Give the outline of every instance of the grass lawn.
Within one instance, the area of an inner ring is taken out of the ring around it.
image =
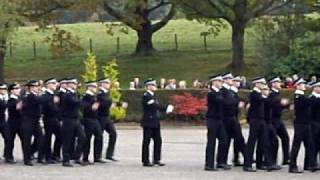
[[[132,56],[137,38],[134,32],[130,30],[129,34],[119,34],[111,36],[106,33],[106,29],[104,25],[100,23],[85,23],[66,25],[60,27],[77,35],[81,38],[81,43],[85,51],[74,54],[67,58],[61,59],[54,59],[48,49],[48,45],[42,41],[46,36],[50,35],[51,31],[36,32],[33,27],[25,27],[18,30],[12,39],[13,45],[13,56],[10,58],[8,52],[5,65],[5,73],[6,81],[24,81],[28,79],[44,79],[53,76],[58,78],[66,76],[74,76],[79,77],[83,70],[83,61],[89,48],[89,38],[92,38],[93,44],[93,50],[97,57],[99,65],[103,65],[114,57],[117,57],[120,71],[120,81],[123,88],[127,88],[133,76],[140,76],[142,80],[149,77],[160,78],[175,78],[178,80],[186,80],[189,82],[195,78],[206,79],[212,73],[228,71],[227,67],[230,63],[232,54],[231,49],[231,33],[230,28],[225,30],[216,38],[208,37],[208,51],[205,52],[203,46],[203,40],[199,33],[206,30],[206,27],[195,22],[184,20],[173,20],[164,28],[154,35],[154,45],[158,51],[154,56],[141,58]],[[246,35],[246,68],[234,73],[240,73],[251,77],[259,74],[261,71],[255,58],[253,41],[250,35]],[[179,52],[174,51],[174,34],[178,34],[179,48]],[[117,35],[120,37],[120,54],[116,55],[116,39]],[[33,40],[37,45],[37,57],[33,58]]]

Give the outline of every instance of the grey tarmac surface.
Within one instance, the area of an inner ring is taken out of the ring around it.
[[[243,172],[241,167],[234,168],[229,171],[209,172],[203,171],[206,139],[206,129],[203,127],[189,127],[185,128],[177,127],[172,128],[164,127],[162,131],[163,141],[163,161],[167,165],[164,167],[154,167],[150,168],[142,167],[140,160],[141,152],[142,130],[137,126],[124,127],[120,126],[118,130],[118,140],[115,156],[120,162],[109,162],[106,164],[98,164],[84,167],[76,166],[72,168],[63,168],[61,164],[53,165],[41,165],[37,164],[33,167],[27,167],[22,164],[20,142],[16,141],[15,155],[19,164],[11,165],[4,164],[1,160],[0,167],[0,180],[55,180],[129,180],[145,180],[154,179],[165,180],[170,179],[199,180],[205,179],[216,180],[281,180],[291,180],[300,179],[311,180],[320,178],[320,172],[314,173],[306,172],[300,175],[288,174],[288,167],[285,165],[281,171],[273,172],[258,171],[257,173],[251,173]],[[302,166],[303,156],[303,147],[299,157],[299,165]],[[245,129],[243,131],[246,137],[249,130]],[[105,145],[108,137],[105,134]],[[1,151],[4,144],[1,141]],[[290,128],[290,134],[292,138],[292,131]],[[230,154],[230,162],[232,154]]]

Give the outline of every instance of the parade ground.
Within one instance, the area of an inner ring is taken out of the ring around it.
[[[11,165],[5,164],[1,161],[0,168],[0,180],[55,180],[114,180],[129,180],[144,180],[157,179],[161,180],[172,179],[179,179],[202,180],[206,179],[215,180],[269,180],[303,179],[308,180],[315,179],[319,179],[320,172],[315,173],[307,172],[301,175],[293,174],[288,174],[288,166],[284,166],[281,171],[272,172],[258,171],[258,173],[253,173],[243,172],[241,167],[235,167],[229,171],[221,170],[217,172],[207,172],[203,170],[204,166],[204,156],[206,140],[206,129],[202,127],[164,127],[162,131],[163,145],[162,159],[166,166],[162,167],[142,167],[141,162],[141,152],[142,130],[137,126],[118,126],[118,138],[115,157],[120,161],[116,162],[109,162],[105,164],[97,164],[84,167],[78,166],[71,168],[62,167],[61,164],[51,165],[44,165],[35,164],[35,167],[28,167],[23,165],[21,157],[21,150],[19,141],[16,142],[15,154],[19,164]],[[303,159],[302,152],[298,161],[301,168]],[[248,129],[242,130],[247,138]],[[292,130],[290,129],[290,136],[293,136]],[[105,145],[107,140],[105,136]],[[303,147],[300,151],[303,152]]]

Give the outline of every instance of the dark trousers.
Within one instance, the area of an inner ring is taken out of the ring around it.
[[[4,156],[6,159],[9,158],[10,153],[9,148],[10,150],[9,145],[9,128],[7,123],[3,122],[1,122],[0,125],[0,132],[4,140]]]
[[[242,132],[240,123],[238,122],[236,118],[228,118],[223,120],[224,125],[227,135],[227,153],[225,153],[225,156],[227,156],[223,158],[227,159],[228,157],[229,151],[231,143],[231,139],[233,139],[234,143],[234,160],[238,160],[238,157],[239,153],[242,153],[244,157],[245,141]],[[219,159],[218,160],[219,162]]]
[[[210,127],[208,127],[207,136],[206,154],[205,161],[205,166],[207,167],[214,168],[215,156],[216,139],[220,140],[219,141],[218,150],[218,164],[226,164],[227,158],[226,160],[227,146],[227,135],[224,128],[223,122],[219,120],[212,120]]]
[[[83,159],[84,161],[88,161],[88,157],[90,153],[90,149],[92,136],[94,136],[94,160],[102,159],[101,158],[102,149],[103,143],[103,131],[99,122],[97,119],[85,119],[84,122],[85,131],[86,137],[86,141],[84,151]]]
[[[272,124],[267,124],[267,134],[270,144],[270,160],[271,164],[276,165],[277,163],[277,159],[278,145],[279,147],[278,142],[277,135],[275,129]],[[257,167],[266,166],[265,160],[264,159],[264,155],[263,144],[262,142],[258,140],[258,142],[256,150],[256,163]]]
[[[264,120],[260,119],[250,119],[250,124],[248,141],[246,147],[245,151],[244,164],[245,167],[252,167],[254,150],[256,145],[258,141],[260,141],[263,152],[264,161],[267,166],[270,166],[271,164],[270,156],[269,152],[270,144],[268,136],[268,130],[267,125]]]
[[[149,147],[151,140],[152,139],[154,143],[153,162],[158,162],[161,160],[161,156],[162,140],[160,127],[156,128],[153,128],[143,127],[143,133],[142,152],[142,163],[146,164],[149,163],[150,163],[149,158]]]
[[[45,148],[46,160],[51,160],[54,158],[60,158],[61,154],[61,143],[62,145],[61,138],[61,126],[60,121],[56,118],[44,118],[45,139]],[[55,136],[55,140],[53,150],[52,152],[52,138],[53,134]]]
[[[75,152],[75,159],[79,160],[84,150],[85,141],[85,132],[79,120],[77,119],[64,118],[63,120],[62,129],[62,136],[63,136],[62,140],[63,162],[69,162],[72,156],[72,154],[70,154],[71,150],[74,146],[72,145],[76,137],[77,139],[77,144]]]
[[[117,138],[117,132],[115,127],[112,121],[110,120],[106,117],[99,117],[99,121],[101,125],[102,130],[105,130],[109,135],[109,139],[108,146],[106,152],[106,158],[110,158],[113,157],[115,149],[116,142]]]
[[[278,136],[281,140],[283,155],[283,162],[288,162],[289,158],[290,150],[290,144],[289,135],[286,128],[284,123],[281,120],[277,120],[275,121],[280,123],[275,123],[273,124],[275,128],[276,132]],[[274,149],[276,148],[271,148]],[[278,147],[277,150],[278,152]]]
[[[8,157],[5,158],[8,160],[14,160],[13,151],[14,148],[16,135],[18,135],[20,139],[21,145],[22,147],[22,137],[21,124],[21,120],[19,119],[8,119],[9,136],[8,147]]]
[[[313,157],[314,153],[314,148],[312,135],[311,126],[307,124],[294,124],[294,135],[291,153],[290,167],[293,168],[297,167],[297,157],[300,149],[301,143],[303,143],[305,148],[305,152],[304,167],[314,167],[315,165],[315,158]]]
[[[22,141],[23,146],[23,150],[24,162],[30,162],[33,150],[32,146],[31,145],[32,135],[37,141],[34,146],[36,146],[36,148],[35,148],[38,153],[38,160],[42,160],[43,159],[44,149],[44,136],[42,130],[41,126],[40,128],[39,120],[38,118],[24,117],[21,123]]]
[[[314,150],[314,154],[313,156],[316,161],[316,163],[320,163],[318,162],[318,158],[320,150],[320,123],[314,122],[312,122],[312,134],[313,138]]]

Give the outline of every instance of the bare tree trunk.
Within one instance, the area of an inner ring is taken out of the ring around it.
[[[4,65],[6,50],[6,40],[2,39],[0,39],[0,81],[3,82],[4,82]]]
[[[244,60],[244,40],[246,23],[244,22],[234,22],[232,26],[232,50],[233,50],[232,67],[237,69],[241,68],[245,65]]]
[[[149,23],[145,23],[140,30],[137,31],[138,41],[136,47],[135,54],[138,55],[144,56],[147,55],[151,55],[155,50],[153,46],[152,38],[153,34],[151,23],[152,22],[147,22]]]

